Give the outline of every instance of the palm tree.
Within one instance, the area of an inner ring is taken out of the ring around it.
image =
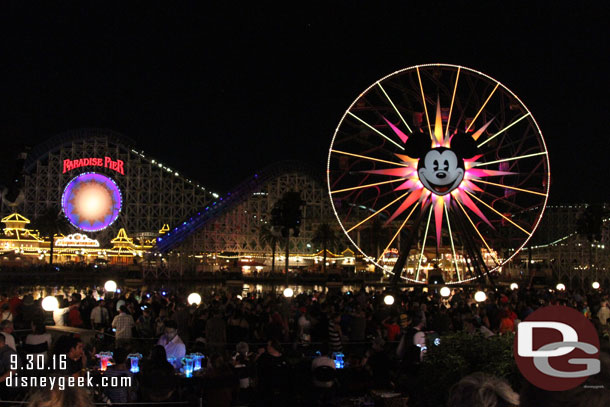
[[[264,224],[259,231],[259,237],[262,243],[271,246],[272,250],[272,265],[271,272],[274,273],[275,269],[275,260],[276,248],[281,238],[281,234],[275,229],[267,224]]]
[[[334,229],[328,222],[324,222],[319,224],[313,235],[312,242],[316,245],[321,245],[323,249],[323,257],[322,270],[324,274],[326,270],[327,250],[331,250],[339,244],[340,240],[339,236]]]
[[[273,208],[271,213],[272,217],[272,227],[275,228],[281,232],[281,236],[286,239],[285,242],[286,259],[285,270],[287,276],[288,274],[289,257],[290,243],[290,235],[297,236],[299,235],[301,221],[302,215],[301,208],[306,202],[302,200],[298,191],[289,191],[284,193],[281,199],[277,201]]]
[[[66,234],[70,229],[70,225],[66,217],[63,215],[61,210],[56,206],[50,206],[46,210],[42,215],[35,219],[33,223],[35,228],[44,236],[50,236],[50,253],[49,264],[53,265],[54,241],[54,234]]]

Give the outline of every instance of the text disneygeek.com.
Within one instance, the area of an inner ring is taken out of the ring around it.
[[[5,379],[5,386],[15,388],[24,387],[50,387],[51,390],[56,389],[63,390],[67,387],[131,387],[133,378],[124,376],[123,377],[113,376],[102,376],[98,378],[94,384],[94,377],[90,375],[90,372],[86,372],[86,376],[81,376],[77,377],[71,376],[22,376],[12,373]]]

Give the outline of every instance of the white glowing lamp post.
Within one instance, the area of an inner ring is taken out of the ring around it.
[[[199,305],[201,302],[201,296],[197,293],[192,293],[188,296],[187,300],[189,304],[190,305],[194,305],[192,304]]]
[[[475,300],[476,301],[480,303],[480,302],[484,302],[487,298],[486,294],[482,291],[477,291],[475,294],[474,298]]]
[[[592,283],[592,288],[596,290],[598,290],[600,287],[600,283],[596,281]]]
[[[44,298],[42,302],[42,306],[43,310],[53,312],[51,311],[55,311],[59,309],[59,303],[57,299],[53,296],[48,296]]]
[[[565,291],[566,287],[563,283],[559,283],[558,285],[557,283],[556,290],[559,291]]]
[[[286,298],[291,298],[294,294],[294,292],[292,288],[288,287],[284,289],[283,294]]]
[[[510,286],[511,290],[515,290],[519,288],[518,284],[516,283],[512,283]]]
[[[112,280],[107,280],[104,286],[105,291],[108,292],[116,292],[117,290],[117,284],[116,282]]]
[[[395,300],[393,295],[391,294],[386,294],[383,300],[386,305],[390,305],[394,304]]]
[[[442,287],[440,290],[440,295],[443,297],[449,297],[451,293],[451,289],[448,287]]]

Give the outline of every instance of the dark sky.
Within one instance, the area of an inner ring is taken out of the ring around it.
[[[120,7],[98,1],[99,8],[80,6],[80,2],[62,2],[43,9],[39,2],[12,8],[3,3],[0,10],[0,132],[3,142],[2,158],[12,155],[23,143],[36,144],[60,132],[81,127],[101,127],[116,130],[135,140],[140,150],[219,192],[227,192],[257,169],[282,159],[304,159],[318,164],[324,172],[327,151],[337,122],[356,96],[376,80],[396,70],[421,63],[442,62],[464,65],[487,73],[513,90],[533,113],[549,146],[553,181],[551,202],[608,201],[609,105],[608,11],[601,1],[587,2],[585,7],[578,2],[446,1],[404,1],[398,2],[367,1],[281,2],[266,7],[267,2],[205,2],[200,8],[178,7],[175,2],[120,2]]]

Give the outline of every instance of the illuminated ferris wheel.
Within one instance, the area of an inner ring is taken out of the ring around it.
[[[355,100],[342,117],[331,143],[327,168],[329,192],[336,216],[349,239],[377,267],[413,282],[435,282],[456,283],[470,280],[498,270],[524,247],[537,227],[546,205],[550,183],[548,152],[541,132],[531,113],[515,94],[493,78],[469,68],[445,64],[431,64],[411,67],[395,72],[374,83]]]

